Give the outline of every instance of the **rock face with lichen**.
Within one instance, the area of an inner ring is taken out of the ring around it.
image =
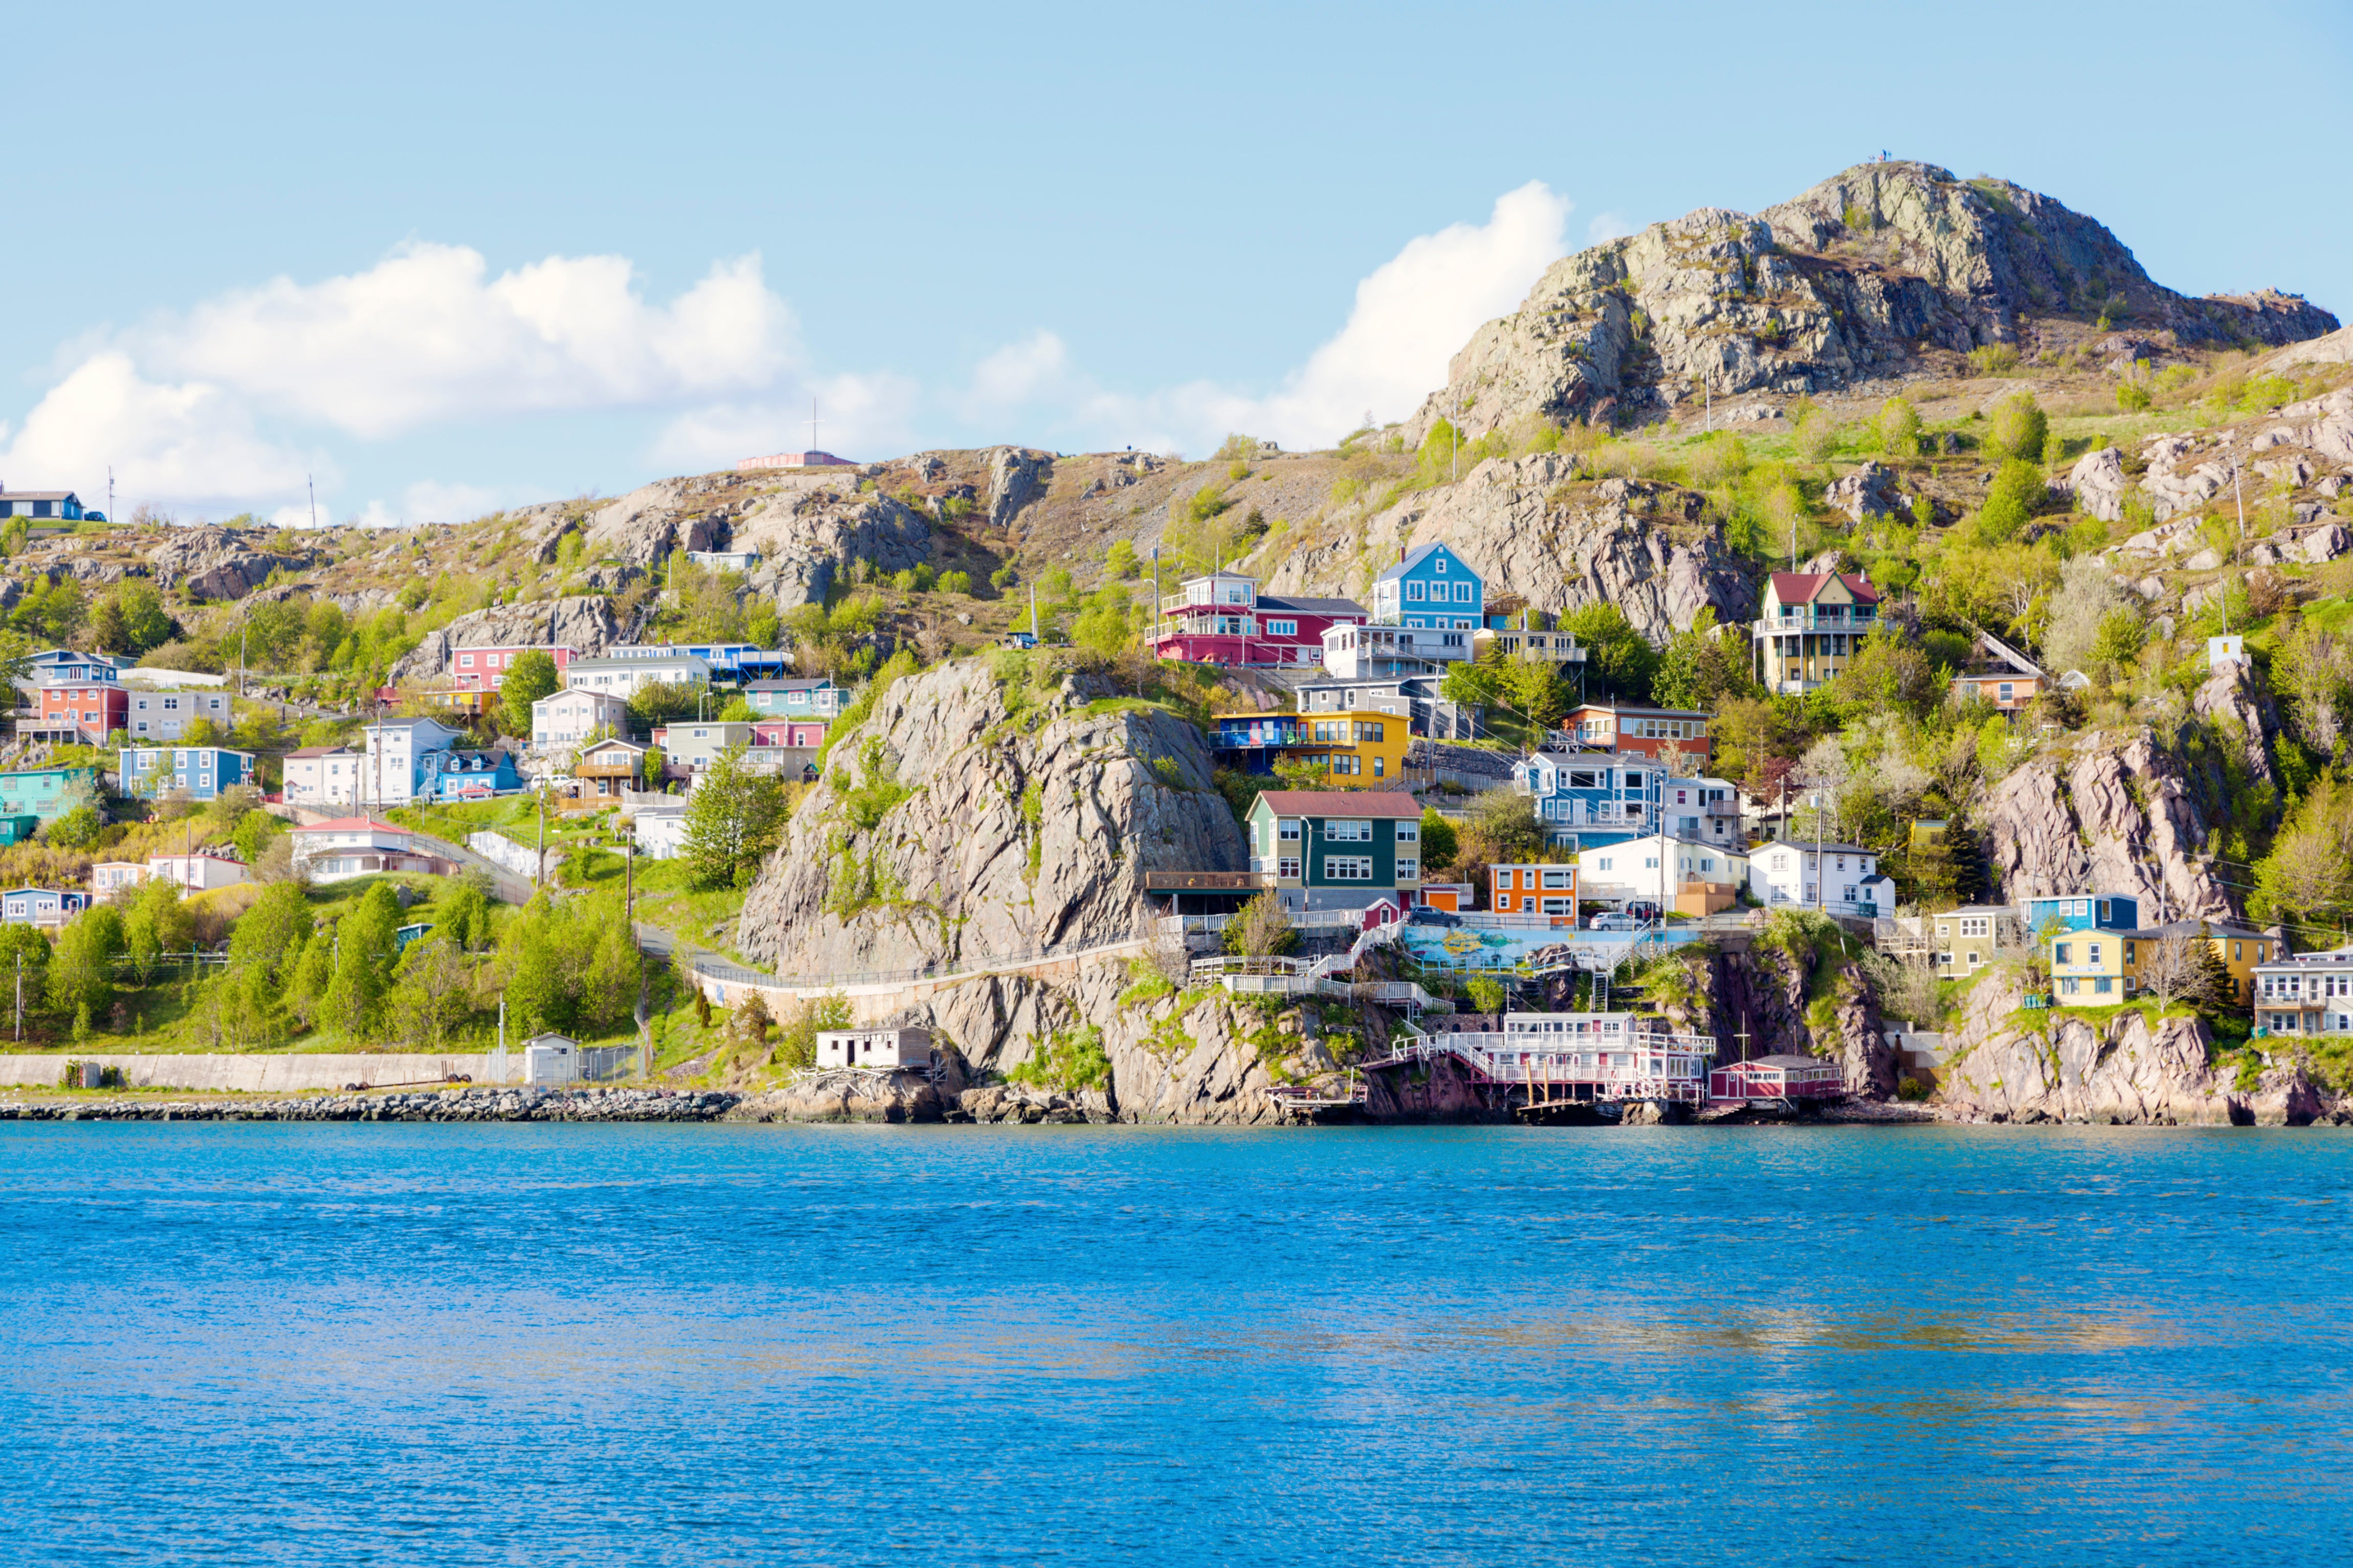
[[[582,595],[488,608],[458,617],[446,626],[425,635],[416,647],[396,663],[387,677],[396,685],[435,681],[448,670],[453,651],[464,647],[563,645],[583,657],[598,654],[609,644],[623,639],[611,600],[602,596]]]
[[[2197,345],[2246,340],[2285,344],[2336,331],[2337,319],[2295,297],[2272,293],[2191,300],[2157,285],[2105,226],[2039,194],[1991,178],[1964,182],[1934,164],[1894,161],[1858,165],[1758,216],[1707,208],[1569,256],[1547,268],[1517,312],[1482,326],[1451,364],[1448,385],[1425,403],[1411,429],[1416,441],[1441,416],[1479,435],[1530,415],[1562,421],[1671,407],[1709,386],[1715,395],[1831,389],[1904,369],[1924,346],[1956,351],[2016,341],[2020,320],[2042,312],[2128,312],[2144,338]]]
[[[1996,784],[1980,814],[1992,868],[2007,901],[2075,893],[2090,889],[2137,895],[2148,920],[2236,919],[2234,906],[2206,847],[2211,824],[2180,758],[2144,731],[2126,737],[2095,734],[2020,764]]]

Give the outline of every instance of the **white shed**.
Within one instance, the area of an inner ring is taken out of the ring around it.
[[[915,1026],[818,1032],[816,1046],[816,1060],[818,1067],[894,1068],[921,1068],[932,1066],[935,1057],[930,1032]]]
[[[529,1085],[564,1084],[577,1081],[580,1070],[578,1044],[570,1037],[551,1032],[533,1036],[524,1042],[524,1082]]]

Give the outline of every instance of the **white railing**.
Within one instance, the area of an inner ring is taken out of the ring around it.
[[[512,873],[526,877],[536,877],[541,867],[537,850],[528,848],[496,832],[484,830],[470,833],[465,847],[475,854]]]
[[[1644,1034],[1606,1043],[1609,1050],[1542,1051],[1493,1049],[1481,1042],[1504,1038],[1488,1034],[1416,1034],[1392,1036],[1391,1056],[1366,1066],[1386,1066],[1450,1056],[1491,1082],[1590,1085],[1599,1100],[1662,1100],[1696,1104],[1704,1101],[1706,1066],[1716,1051],[1715,1041],[1704,1036]],[[1599,1065],[1600,1055],[1630,1058]]]

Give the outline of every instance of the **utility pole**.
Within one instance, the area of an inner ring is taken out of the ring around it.
[[[545,866],[546,791],[543,783],[536,792],[538,809],[537,886],[543,889],[545,885]]]
[[[1826,889],[1822,863],[1823,838],[1822,834],[1822,811],[1820,788],[1814,791],[1813,801],[1816,817],[1816,853],[1813,868],[1817,911],[1822,912]]]
[[[306,485],[309,496],[310,526],[313,530],[317,528],[315,495],[315,482],[314,476],[306,474]]]
[[[20,950],[16,956],[15,1008],[16,1014],[15,1030],[16,1041],[21,1044],[22,1038],[23,988],[22,983],[23,955]],[[110,491],[110,506],[111,503],[111,496]]]
[[[108,482],[108,496],[107,515],[110,524],[115,521],[115,488],[114,472],[110,463],[107,469]]]

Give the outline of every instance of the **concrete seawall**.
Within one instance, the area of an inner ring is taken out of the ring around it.
[[[0,1054],[0,1086],[58,1089],[69,1058],[121,1069],[127,1087],[251,1092],[290,1092],[342,1089],[352,1083],[377,1087],[406,1083],[437,1082],[462,1074],[479,1084],[522,1082],[522,1053],[423,1055],[342,1053],[141,1055],[130,1054],[80,1055],[62,1051],[55,1054]]]

